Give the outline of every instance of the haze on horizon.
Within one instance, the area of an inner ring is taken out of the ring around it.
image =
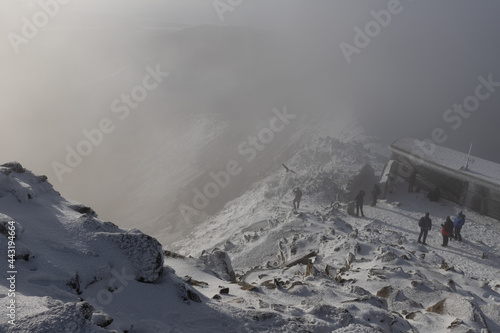
[[[158,180],[154,194],[162,201],[161,192],[178,192],[173,182],[176,176],[201,159],[191,151],[183,150],[186,131],[219,116],[219,125],[230,124],[233,133],[251,132],[258,123],[268,118],[271,110],[285,105],[306,117],[313,118],[331,114],[351,113],[368,134],[388,144],[401,137],[431,138],[436,128],[441,128],[440,137],[447,135],[442,145],[465,152],[473,142],[473,155],[500,163],[500,133],[497,129],[500,118],[500,46],[498,42],[500,2],[489,0],[479,2],[461,1],[351,1],[243,0],[229,10],[217,12],[212,0],[149,0],[61,1],[45,24],[15,52],[9,33],[22,34],[23,16],[30,20],[41,12],[40,1],[26,1],[0,3],[0,64],[1,68],[0,129],[2,163],[14,160],[38,174],[45,174],[62,195],[92,206],[102,218],[121,224],[123,204],[135,200],[142,210],[159,206],[141,202],[142,184]],[[66,173],[60,183],[53,169],[53,161],[64,162],[67,146],[74,147],[85,137],[81,131],[96,129],[104,118],[119,116],[125,119],[113,122],[114,128],[71,173]],[[150,76],[148,84],[155,87],[140,105],[125,112],[126,103],[121,100],[122,111],[113,113],[113,102],[144,82],[144,77],[159,69],[161,83]],[[472,102],[479,91],[481,98],[474,111],[458,113],[454,105]],[[365,34],[368,25],[372,37],[359,37],[358,28]],[[358,50],[346,56],[346,44]],[[129,218],[128,225],[140,218],[141,214]],[[390,17],[383,16],[390,8],[393,12]],[[135,198],[125,197],[129,191]],[[484,88],[484,80],[491,82]]]

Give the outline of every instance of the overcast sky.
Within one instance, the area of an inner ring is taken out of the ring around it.
[[[159,110],[164,114],[189,109],[189,112],[212,112],[225,106],[220,100],[230,88],[236,91],[229,98],[235,113],[242,116],[257,106],[271,110],[277,100],[291,105],[302,100],[304,111],[312,116],[327,112],[352,112],[367,132],[387,144],[403,136],[440,141],[436,143],[466,152],[470,143],[474,144],[473,154],[500,163],[500,135],[497,127],[500,119],[500,3],[495,0],[345,1],[311,0],[67,0],[55,1],[4,1],[0,4],[0,158],[4,162],[17,160],[38,174],[47,174],[56,188],[82,202],[91,199],[94,178],[103,187],[117,187],[128,175],[117,170],[103,175],[106,167],[137,163],[119,157],[129,151],[147,151],[152,139],[141,133],[159,131],[157,137],[165,138],[164,130],[154,127],[163,121],[156,111],[150,111],[151,116],[133,118],[119,134],[106,136],[106,141],[61,185],[54,174],[53,161],[63,161],[66,146],[77,147],[82,129],[94,128],[109,110],[112,101],[123,92],[128,91],[147,74],[146,67],[161,64],[171,75],[159,93],[144,102],[144,110]],[[255,38],[235,32],[216,39],[217,31],[201,30],[177,35],[179,28],[206,25],[243,28],[255,32]],[[251,87],[251,96],[215,79],[227,74],[245,88]],[[259,66],[264,73],[239,67],[228,54],[241,57],[240,67]],[[34,31],[26,26],[38,19],[39,28]],[[176,126],[168,125],[173,139]],[[44,10],[39,3],[52,4]],[[207,84],[197,75],[204,73]],[[122,143],[129,139],[133,148]]]

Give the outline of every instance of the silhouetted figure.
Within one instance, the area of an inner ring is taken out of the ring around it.
[[[418,173],[416,169],[410,174],[408,182],[409,180],[408,192],[413,193],[413,188],[415,184],[416,180],[417,173]]]
[[[363,208],[363,203],[365,192],[362,190],[360,190],[358,194],[357,194],[355,198],[356,206],[356,216],[359,216],[359,212],[361,212],[361,216],[364,217]]]
[[[442,231],[441,231],[443,239],[443,242],[441,246],[445,247],[448,246],[448,241],[450,236],[452,236],[453,230],[454,227],[453,222],[450,217],[451,216],[447,216],[444,224],[441,224],[442,227]]]
[[[459,240],[457,241],[462,241],[461,232],[461,230],[463,226],[465,223],[465,215],[460,211],[453,221],[454,230],[454,234],[453,235],[454,239]]]
[[[297,187],[293,189],[294,195],[295,193],[295,199],[294,197],[293,203],[294,209],[299,209],[299,207],[302,195],[302,192],[299,187]]]
[[[393,193],[396,184],[397,176],[391,174],[388,176],[387,187],[389,193]]]
[[[424,217],[423,217],[419,220],[418,224],[420,228],[420,233],[418,239],[418,243],[422,243],[422,244],[426,245],[426,240],[428,232],[432,227],[432,222],[430,218],[429,219],[429,214],[430,213],[426,212]],[[421,241],[422,237],[423,235],[423,241]]]
[[[437,186],[433,191],[429,192],[427,196],[431,202],[435,202],[439,201],[441,194],[440,190]]]
[[[372,193],[372,198],[373,198],[371,206],[373,207],[376,206],[377,201],[378,197],[381,193],[381,191],[378,184],[376,183],[375,183],[371,193]]]

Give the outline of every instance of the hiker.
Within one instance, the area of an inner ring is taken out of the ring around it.
[[[429,219],[429,214],[430,213],[426,212],[424,217],[423,217],[419,220],[418,225],[420,228],[420,233],[418,239],[418,243],[423,243],[421,244],[426,245],[426,240],[428,232],[432,227],[432,222],[430,218]],[[423,235],[423,241],[421,241],[422,237]]]
[[[453,238],[459,241],[462,241],[461,232],[461,230],[465,222],[465,215],[460,211],[453,221],[454,231]]]
[[[359,216],[359,212],[361,212],[361,216],[364,217],[363,208],[363,203],[365,192],[362,190],[360,190],[358,194],[357,194],[355,198],[356,206],[356,216]]]
[[[415,184],[416,180],[417,172],[416,168],[411,174],[409,177],[409,181],[408,192],[413,193],[413,188]]]
[[[427,196],[431,202],[435,202],[439,201],[441,195],[441,191],[440,191],[439,187],[436,187],[433,191],[429,192]]]
[[[299,187],[297,187],[293,189],[293,193],[295,194],[295,199],[294,197],[293,203],[294,209],[299,209],[300,201],[302,196],[302,192]]]
[[[453,233],[453,229],[454,227],[453,222],[450,217],[451,216],[447,216],[444,224],[441,224],[442,228],[441,232],[442,234],[443,239],[443,243],[440,245],[444,247],[448,246],[448,243],[449,237],[451,237]]]
[[[381,191],[377,183],[375,183],[373,188],[372,190],[372,194],[373,200],[371,205],[372,207],[376,206],[378,196],[380,195]]]

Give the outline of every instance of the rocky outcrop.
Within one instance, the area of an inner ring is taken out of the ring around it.
[[[15,326],[3,326],[4,332],[11,333],[19,333],[23,332],[38,333],[44,333],[48,332],[55,333],[78,332],[83,333],[99,333],[110,332],[93,324],[91,321],[93,310],[91,306],[87,302],[69,303],[58,304],[46,311],[29,316],[24,317],[23,320],[16,322]],[[2,327],[0,327],[1,332]]]
[[[155,239],[137,230],[132,230],[127,232],[109,233],[103,233],[102,236],[116,244],[127,257],[130,261],[135,271],[135,279],[140,282],[151,283],[155,282],[161,277],[163,269],[163,263],[164,259],[161,244]]]
[[[204,253],[200,256],[199,260],[206,265],[209,270],[216,274],[216,276],[224,280],[233,282],[237,280],[236,279],[234,271],[231,264],[231,261],[227,253],[216,248],[210,253]]]

